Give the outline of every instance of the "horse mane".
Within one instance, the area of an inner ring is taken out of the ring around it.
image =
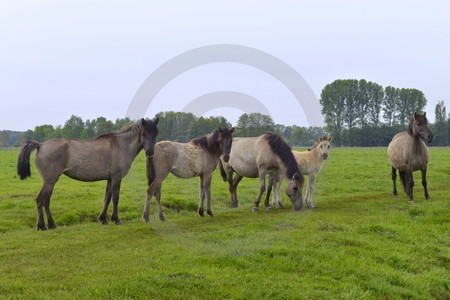
[[[425,115],[423,114],[417,114],[415,113],[412,117],[409,124],[407,129],[407,133],[411,136],[413,135],[413,121],[416,120],[417,122],[422,123],[426,125],[428,125],[428,121]]]
[[[302,174],[298,168],[297,163],[292,152],[292,148],[286,143],[282,137],[276,134],[270,132],[263,135],[265,139],[268,143],[271,149],[281,160],[286,168],[286,173],[289,178],[291,178],[297,173],[300,177]]]
[[[201,147],[206,150],[210,153],[213,154],[217,154],[221,153],[220,145],[221,144],[217,143],[219,136],[219,132],[220,131],[216,130],[215,131],[205,136],[193,139],[191,141],[193,144]]]
[[[96,137],[96,139],[101,139],[108,138],[132,131],[133,133],[137,133],[142,127],[142,125],[139,121],[138,123],[130,125],[124,129],[118,132],[111,132],[102,134]]]

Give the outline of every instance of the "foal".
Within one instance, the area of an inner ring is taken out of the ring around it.
[[[409,124],[406,132],[401,132],[395,135],[388,147],[388,156],[392,166],[393,193],[396,198],[398,196],[396,184],[396,170],[398,170],[402,184],[411,204],[414,202],[413,191],[414,182],[413,179],[413,172],[419,170],[422,172],[422,183],[426,200],[429,200],[429,196],[427,188],[427,179],[426,181],[427,166],[429,159],[429,153],[426,143],[432,143],[433,135],[428,126],[428,122],[425,112],[423,115],[415,113],[414,114]]]
[[[151,198],[155,195],[160,220],[165,221],[160,202],[161,194],[161,186],[164,179],[171,173],[177,177],[182,178],[190,178],[200,176],[200,197],[198,211],[200,217],[204,215],[203,203],[206,197],[207,214],[213,216],[211,208],[211,193],[210,188],[211,184],[212,174],[216,167],[220,157],[223,155],[223,160],[228,161],[233,139],[232,136],[234,129],[220,128],[212,133],[206,136],[194,139],[187,143],[180,143],[168,141],[163,141],[156,143],[154,157],[147,160],[147,165],[148,187],[143,217],[146,222],[149,222],[149,211]]]

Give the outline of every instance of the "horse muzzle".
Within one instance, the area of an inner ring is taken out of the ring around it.
[[[223,159],[225,162],[229,162],[229,157],[230,159],[229,155],[227,155],[225,156],[224,154]]]
[[[322,156],[322,157],[325,161],[328,157],[328,154],[324,153]]]

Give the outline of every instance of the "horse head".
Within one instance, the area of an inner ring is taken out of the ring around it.
[[[431,143],[433,139],[433,135],[431,131],[428,126],[428,121],[426,117],[426,112],[422,115],[417,113],[414,113],[414,114],[408,127],[408,128],[407,132],[411,135],[415,137],[417,137],[421,139],[426,143]]]
[[[159,121],[159,117],[154,120],[146,120],[143,118],[141,119],[142,131],[142,139],[143,147],[145,151],[147,158],[153,158],[154,152],[154,147],[156,142],[156,138],[158,134],[158,129],[157,125]]]
[[[319,139],[317,147],[319,147],[319,150],[323,159],[326,160],[328,157],[328,153],[331,145],[332,137],[330,136],[322,136],[324,137],[319,137]]]
[[[295,173],[290,179],[286,180],[286,186],[285,191],[288,196],[290,199],[293,205],[295,210],[301,210],[303,205],[302,194],[302,190],[304,179],[303,175],[298,173]]]
[[[227,162],[229,161],[229,158],[231,150],[232,142],[233,138],[232,137],[232,133],[234,132],[234,128],[228,129],[230,128],[224,128],[220,127],[219,129],[218,127],[219,138],[218,136],[218,141],[220,145],[220,149],[222,153],[224,161]]]

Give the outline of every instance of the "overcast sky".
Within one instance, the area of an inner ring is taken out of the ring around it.
[[[434,108],[438,100],[443,100],[450,111],[450,2],[445,1],[232,1],[151,1],[72,1],[17,1],[1,0],[0,5],[0,129],[27,130],[43,124],[62,125],[73,113],[85,120],[102,116],[112,120],[125,117],[129,105],[141,85],[153,71],[180,54],[201,47],[218,44],[229,44],[250,47],[268,54],[282,61],[298,72],[319,99],[322,88],[336,79],[364,79],[378,83],[385,87],[415,88],[424,92],[428,100],[426,110],[430,119],[434,121]],[[302,106],[282,81],[259,69],[242,63],[222,62],[200,65],[177,76],[161,89],[142,115],[152,118],[156,112],[171,110],[179,111],[200,96],[219,91],[230,91],[248,95],[259,101],[278,124],[308,126]],[[233,104],[228,108],[215,108],[205,115],[222,115],[234,123],[243,111]]]

